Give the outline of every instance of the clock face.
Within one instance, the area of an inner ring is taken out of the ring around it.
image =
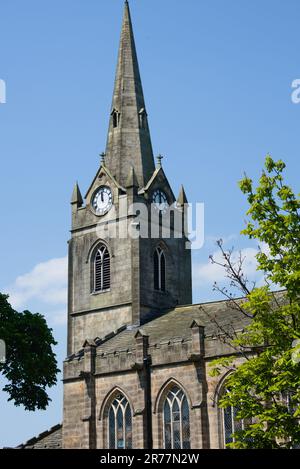
[[[166,194],[161,190],[157,190],[153,193],[152,200],[152,201],[156,209],[162,212],[165,212],[169,206]]]
[[[102,215],[109,211],[111,207],[113,202],[112,197],[112,192],[110,188],[106,186],[101,186],[96,192],[93,197],[92,202],[92,206],[97,215]]]

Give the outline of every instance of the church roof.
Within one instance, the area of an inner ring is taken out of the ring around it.
[[[191,326],[194,320],[199,325],[204,326],[205,342],[214,341],[219,337],[221,330],[226,331],[242,331],[250,322],[250,318],[244,315],[240,310],[238,306],[245,302],[247,298],[240,298],[233,301],[229,300],[224,300],[199,304],[183,306],[179,306],[151,320],[140,326],[132,326],[120,328],[115,334],[111,334],[106,338],[96,341],[97,346],[97,355],[114,353],[129,350],[136,347],[134,337],[138,329],[142,329],[144,335],[149,336],[149,344],[150,348],[163,343],[180,341],[182,342],[191,340],[192,335],[191,330]],[[285,302],[285,290],[275,292],[276,299],[276,303]],[[204,357],[208,358],[214,356],[215,351],[214,347],[208,346]]]
[[[169,341],[186,341],[191,339],[191,325],[194,320],[205,328],[205,335],[206,339],[212,338],[216,335],[217,329],[215,321],[223,328],[230,327],[237,331],[243,329],[250,320],[234,307],[232,303],[223,300],[221,301],[177,307],[149,321],[141,326],[123,328],[108,337],[96,341],[98,355],[112,353],[131,349],[135,347],[135,342],[134,337],[138,329],[141,327],[144,334],[149,335],[149,347]],[[240,299],[239,302],[244,300]]]
[[[59,425],[54,426],[49,430],[42,433],[36,437],[32,438],[25,443],[18,446],[16,449],[62,449],[62,424],[57,424]]]

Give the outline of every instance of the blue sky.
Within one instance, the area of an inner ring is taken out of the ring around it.
[[[155,154],[164,154],[163,166],[175,193],[183,182],[190,202],[205,202],[205,246],[194,254],[194,303],[217,298],[210,289],[214,279],[222,277],[208,265],[208,255],[216,250],[214,240],[222,236],[228,244],[244,250],[248,257],[247,269],[250,275],[255,275],[254,245],[238,235],[244,225],[246,203],[236,184],[245,171],[256,179],[268,151],[276,159],[282,158],[287,163],[286,180],[299,191],[300,105],[291,103],[292,81],[300,77],[299,48],[300,44],[299,27],[300,3],[296,0],[170,0],[130,0],[140,65]],[[66,256],[70,225],[70,196],[76,179],[84,193],[99,166],[99,154],[105,147],[124,0],[1,0],[1,38],[0,79],[5,80],[7,89],[6,104],[0,104],[0,194],[1,202],[0,259],[0,291],[10,291],[15,306],[45,313],[59,343],[57,350],[60,363],[65,356],[66,340]],[[0,446],[17,444],[61,421],[62,388],[60,383],[51,393],[53,402],[46,412],[29,413],[6,402],[6,396],[0,392],[1,421],[7,423],[0,426]]]

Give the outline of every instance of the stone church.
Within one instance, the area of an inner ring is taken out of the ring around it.
[[[218,400],[224,389],[225,376],[212,378],[209,373],[209,365],[212,359],[234,352],[216,337],[214,321],[219,321],[224,327],[229,323],[239,330],[243,327],[241,315],[224,301],[192,305],[191,251],[185,234],[187,197],[182,186],[176,199],[162,166],[161,157],[154,161],[146,107],[143,92],[128,2],[126,0],[112,104],[109,116],[109,126],[106,151],[102,156],[101,165],[84,198],[76,183],[71,200],[72,214],[72,228],[69,246],[68,313],[68,349],[64,367],[64,396],[63,423],[23,444],[22,448],[80,448],[187,449],[222,448],[232,440],[231,434],[244,422],[235,422],[233,408],[223,410],[218,407]],[[153,208],[158,215],[157,235],[142,236],[140,220],[131,208],[137,203],[148,215]],[[173,205],[184,222],[180,237],[171,222],[170,236],[164,236],[162,216]],[[128,226],[137,235],[125,236]]]

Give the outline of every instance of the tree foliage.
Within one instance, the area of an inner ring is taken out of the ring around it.
[[[25,311],[21,313],[15,311],[9,303],[7,295],[0,294],[0,338],[6,343],[6,359],[5,363],[0,363],[0,371],[9,382],[2,389],[10,395],[8,400],[12,400],[16,406],[23,405],[26,410],[45,409],[51,400],[48,395],[46,389],[56,384],[57,380],[56,376],[58,372],[57,363],[52,347],[56,344],[52,334],[52,329],[48,328],[46,321],[41,314],[33,314],[29,311]]]
[[[258,268],[264,275],[266,285],[259,287],[249,281],[243,271],[244,260],[241,255],[237,260],[233,256],[233,250],[225,251],[222,241],[217,242],[222,254],[222,262],[211,261],[224,266],[231,287],[237,288],[244,296],[245,300],[238,300],[231,290],[214,286],[229,299],[230,304],[242,314],[248,324],[241,333],[220,330],[220,335],[243,359],[242,365],[236,366],[236,356],[212,362],[212,374],[219,374],[226,370],[230,371],[226,383],[227,391],[220,400],[220,407],[232,406],[238,409],[237,419],[244,419],[248,424],[244,430],[236,433],[233,442],[228,445],[233,448],[291,448],[300,444],[300,309],[299,301],[300,295],[300,200],[284,182],[283,173],[286,165],[281,161],[275,162],[269,155],[256,189],[252,180],[246,176],[240,182],[240,188],[247,197],[249,205],[247,226],[242,233],[264,245],[264,249],[259,251],[257,255]],[[274,292],[274,287],[280,291]]]

